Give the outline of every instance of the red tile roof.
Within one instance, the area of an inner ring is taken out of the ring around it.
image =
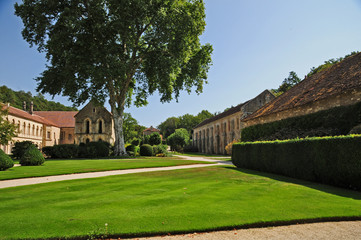
[[[244,119],[242,121],[246,121],[297,107],[316,101],[357,89],[361,89],[361,53],[349,57],[327,69],[317,73],[305,79],[286,92],[275,99]]]
[[[62,127],[75,127],[75,120],[74,116],[79,112],[77,111],[35,111],[34,113],[38,115],[55,123],[57,126]]]
[[[57,124],[56,124],[50,120],[43,118],[43,117],[36,114],[30,114],[30,113],[16,108],[11,106],[9,108],[7,105],[3,105],[3,109],[8,109],[8,114],[22,118],[44,124],[51,126],[57,126]]]
[[[144,130],[142,131],[145,132],[149,131],[154,132],[159,132],[161,131],[157,129],[151,126],[151,127]]]

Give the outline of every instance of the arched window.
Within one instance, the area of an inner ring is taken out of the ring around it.
[[[39,136],[39,126],[37,126],[36,131],[36,136]]]
[[[26,123],[24,121],[23,126],[23,134],[26,134]]]
[[[101,120],[99,120],[98,125],[98,133],[103,133],[103,121]]]
[[[32,128],[32,134],[34,137],[35,133],[35,125],[33,125]]]
[[[88,135],[90,132],[90,121],[88,120],[86,120],[86,131],[85,131]]]
[[[20,126],[21,127],[20,121],[18,121],[18,126],[17,124],[18,130],[19,135],[21,132]]]
[[[90,139],[88,137],[86,140],[86,143],[89,143],[90,141]]]
[[[30,135],[31,127],[29,122],[28,127],[28,135]]]

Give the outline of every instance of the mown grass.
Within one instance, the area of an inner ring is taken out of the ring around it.
[[[246,170],[220,166],[203,168],[171,171],[164,171],[58,182],[28,186],[0,189],[0,239],[45,238],[88,238],[92,235],[105,235],[106,232],[114,237],[160,233],[189,232],[238,227],[249,224],[333,217],[361,216],[361,193],[320,184]],[[107,231],[104,224],[108,224]]]
[[[198,161],[182,160],[179,158],[174,157],[164,158],[142,158],[132,159],[103,159],[95,160],[97,159],[87,160],[46,160],[42,166],[26,166],[14,167],[5,171],[0,171],[0,180],[4,180],[13,179],[35,177],[69,174],[89,172],[94,172],[114,170],[143,168],[160,167],[175,166],[179,165],[204,164],[208,162]]]

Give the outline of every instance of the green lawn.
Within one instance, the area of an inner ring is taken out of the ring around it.
[[[59,238],[87,236],[106,233],[105,224],[107,224],[107,232],[116,237],[127,235],[135,235],[159,233],[189,232],[238,227],[248,224],[321,218],[353,216],[361,216],[361,193],[319,184],[296,180],[284,177],[228,167],[215,166],[215,167],[170,171],[164,171],[58,182],[4,189],[0,189],[0,239],[43,238]]]
[[[68,174],[90,172],[106,171],[111,170],[130,169],[141,168],[160,167],[195,164],[206,164],[208,162],[184,160],[174,157],[162,158],[158,158],[116,159],[84,160],[46,160],[43,166],[28,166],[14,167],[5,171],[0,171],[0,180],[34,177]]]

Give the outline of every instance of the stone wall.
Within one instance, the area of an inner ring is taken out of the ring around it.
[[[260,94],[256,97],[243,104],[239,104],[239,109],[233,113],[220,118],[216,116],[212,118],[216,119],[205,124],[201,124],[193,130],[193,145],[197,147],[199,152],[213,154],[226,154],[225,147],[234,140],[240,140],[240,132],[242,128],[241,119],[245,118],[261,107],[269,102],[275,98],[273,94],[267,90],[266,90]]]

